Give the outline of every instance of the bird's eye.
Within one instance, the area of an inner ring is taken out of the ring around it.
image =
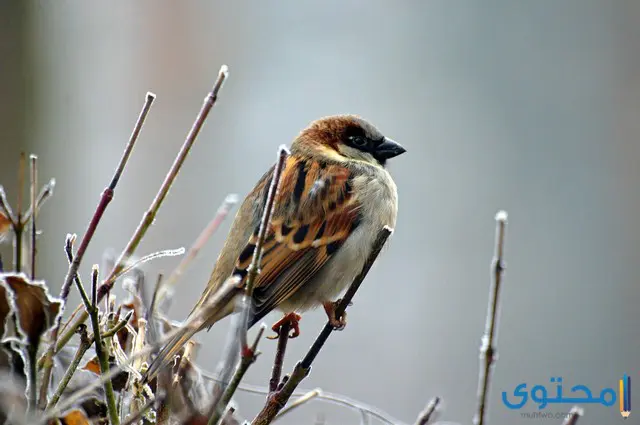
[[[350,139],[351,143],[356,147],[363,147],[367,145],[367,140],[365,137],[359,136],[354,136],[350,137]]]

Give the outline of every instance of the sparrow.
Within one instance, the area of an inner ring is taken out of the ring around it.
[[[252,315],[249,320],[249,328],[274,309],[284,311],[286,318],[322,305],[333,327],[341,328],[345,325],[344,318],[335,318],[336,298],[353,280],[362,269],[378,233],[384,226],[395,227],[398,205],[396,184],[385,167],[388,160],[407,151],[400,144],[386,137],[374,126],[360,117],[352,115],[336,115],[315,120],[295,138],[283,168],[270,222],[265,237],[260,271],[254,284]],[[272,177],[275,169],[274,164],[259,180],[240,206],[206,287],[190,315],[194,315],[230,276],[239,279],[239,292],[246,279],[254,251]],[[163,347],[148,369],[145,381],[153,377],[166,362],[172,359],[194,334],[234,312],[234,302],[229,302],[224,308],[214,313],[199,329],[186,328]],[[296,322],[294,334],[299,333]]]

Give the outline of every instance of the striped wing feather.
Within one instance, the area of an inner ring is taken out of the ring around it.
[[[261,268],[254,288],[254,316],[250,324],[254,324],[297,291],[319,271],[335,253],[358,225],[359,219],[359,205],[352,189],[349,170],[339,165],[323,165],[290,156],[285,166],[270,225],[265,238]],[[257,227],[238,259],[234,273],[245,279],[258,238]],[[262,190],[265,195],[269,184],[265,184]],[[294,188],[288,192],[281,188]]]

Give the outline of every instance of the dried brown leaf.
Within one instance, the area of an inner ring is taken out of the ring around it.
[[[89,425],[90,423],[88,418],[86,414],[82,410],[78,409],[74,409],[61,416],[58,418],[53,419],[48,422],[49,425],[56,425],[60,424],[67,425]]]
[[[0,275],[0,283],[6,290],[6,294],[11,295],[8,298],[11,308],[16,314],[18,328],[25,340],[31,344],[37,344],[40,340],[41,336],[51,328],[54,323],[56,316],[60,313],[61,302],[49,295],[48,289],[43,281],[31,281],[27,276],[22,273],[5,273]]]
[[[1,211],[0,212],[0,242],[1,242],[6,239],[10,232],[11,226],[11,222],[7,216]]]

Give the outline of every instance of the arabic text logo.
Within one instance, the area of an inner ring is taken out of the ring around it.
[[[520,399],[518,400],[509,400],[507,392],[502,391],[502,400],[505,406],[513,410],[520,409],[527,404],[529,399],[538,406],[538,410],[544,409],[551,404],[572,404],[576,405],[589,404],[601,404],[607,407],[613,406],[618,398],[620,402],[620,412],[624,419],[630,416],[631,410],[631,388],[630,377],[625,374],[623,378],[619,380],[619,394],[612,388],[603,388],[597,396],[594,396],[592,391],[586,386],[581,384],[571,387],[569,396],[565,395],[561,377],[551,377],[550,382],[555,384],[555,396],[550,396],[546,387],[542,385],[535,385],[528,391],[526,383],[521,383],[517,385],[513,392],[513,397]]]

